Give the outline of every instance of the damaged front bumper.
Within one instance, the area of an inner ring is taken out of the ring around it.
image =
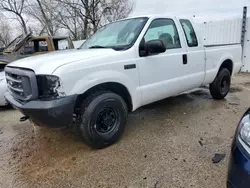
[[[57,128],[66,127],[72,124],[73,120],[73,116],[75,103],[76,101],[77,95],[73,95],[61,98],[48,100],[37,100],[22,104],[16,100],[7,92],[6,94],[5,92],[5,97],[9,103],[10,103],[23,114],[26,116],[28,116],[30,120],[36,124],[36,125],[44,127]]]

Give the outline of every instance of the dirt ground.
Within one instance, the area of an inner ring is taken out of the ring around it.
[[[92,150],[75,137],[69,129],[51,129],[38,127],[34,129],[29,122],[19,123],[21,115],[18,111],[10,109],[0,109],[0,188],[13,188],[43,187],[50,188],[81,187],[88,188],[103,187],[107,188],[118,187],[137,188],[141,187],[158,188],[221,188],[226,187],[227,164],[230,152],[230,146],[238,121],[250,105],[250,75],[242,74],[235,76],[230,93],[224,101],[216,101],[212,99],[207,88],[203,88],[190,93],[168,99],[143,107],[130,115],[127,127],[124,135],[118,143],[106,149],[100,150]],[[211,160],[215,153],[226,153],[226,158],[218,164],[213,164]]]

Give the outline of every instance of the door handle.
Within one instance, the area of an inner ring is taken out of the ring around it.
[[[188,63],[187,54],[183,54],[183,64],[187,64]]]

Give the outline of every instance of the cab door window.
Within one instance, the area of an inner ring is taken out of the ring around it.
[[[164,44],[166,48],[166,49],[170,49],[181,48],[181,46],[178,32],[176,28],[176,26],[173,20],[171,19],[166,19],[160,18],[162,19],[156,19],[152,22],[147,31],[144,37],[145,42],[147,42],[153,40],[161,40]]]

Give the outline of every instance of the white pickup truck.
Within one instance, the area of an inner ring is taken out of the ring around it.
[[[201,35],[190,20],[162,15],[153,15],[124,19],[104,26],[91,37],[78,49],[25,58],[7,65],[5,69],[9,92],[5,94],[6,99],[25,115],[23,119],[28,119],[39,126],[46,126],[54,128],[68,126],[72,126],[78,135],[89,145],[94,148],[104,148],[116,142],[121,136],[124,130],[128,113],[135,110],[144,105],[172,96],[177,95],[189,90],[210,84],[210,91],[213,99],[223,99],[228,94],[233,73],[239,72],[242,64],[241,60],[242,48],[240,44],[204,46]]]

